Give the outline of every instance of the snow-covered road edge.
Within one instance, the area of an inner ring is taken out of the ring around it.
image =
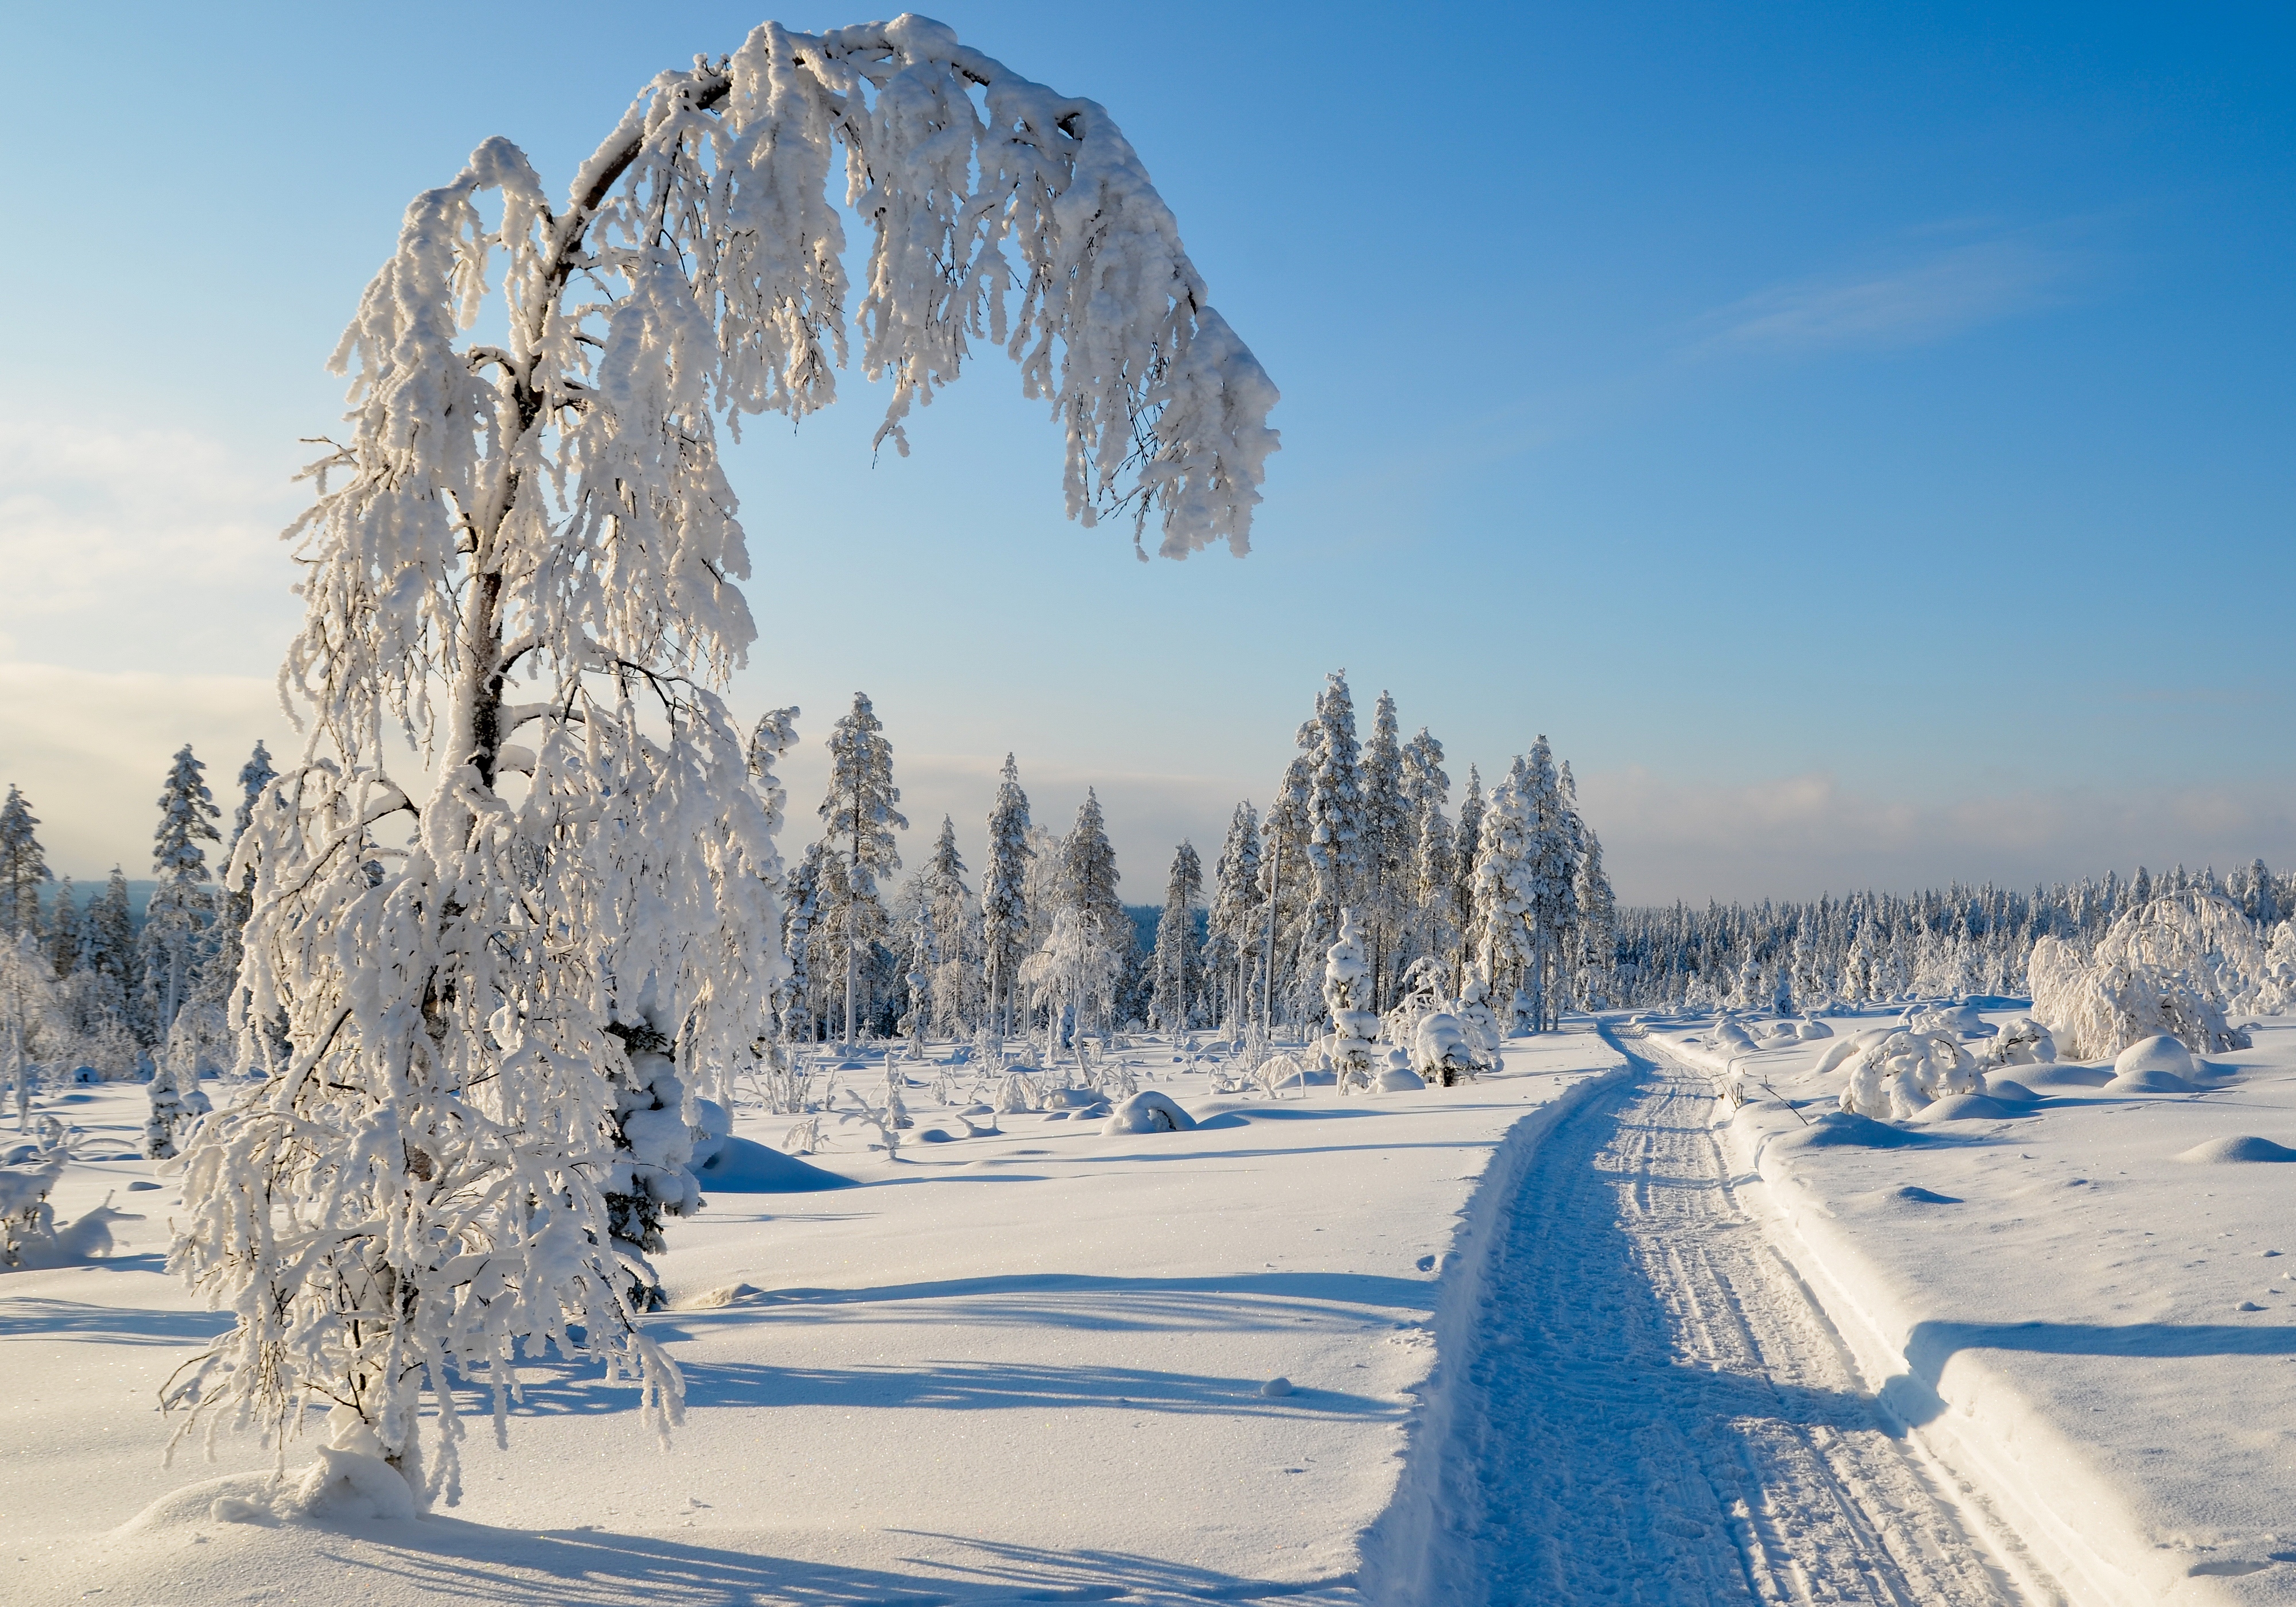
[[[1965,1507],[1973,1530],[1986,1537],[2002,1564],[2038,1602],[2062,1601],[2072,1607],[2145,1607],[2163,1602],[2228,1606],[2243,1599],[2219,1578],[2187,1576],[2177,1555],[2148,1544],[2148,1527],[2070,1435],[1977,1350],[1925,1358],[1912,1341],[1922,1316],[1909,1308],[1815,1191],[1794,1177],[1770,1150],[1768,1131],[1735,1119],[1727,1101],[1718,1099],[1716,1128],[1740,1196],[1789,1270],[1802,1282],[1882,1408]],[[1726,1054],[1654,1040],[1623,1048],[1628,1054],[1661,1055],[1718,1082],[1730,1071]]]
[[[1389,1506],[1358,1539],[1362,1596],[1375,1607],[1435,1607],[1430,1559],[1439,1531],[1436,1505],[1458,1440],[1456,1380],[1465,1375],[1482,1327],[1480,1307],[1502,1218],[1511,1209],[1538,1145],[1559,1121],[1584,1103],[1632,1080],[1638,1070],[1615,1043],[1589,1035],[1590,1043],[1600,1041],[1620,1063],[1576,1084],[1513,1123],[1495,1152],[1464,1209],[1444,1263],[1431,1324],[1436,1342],[1434,1365],[1420,1386],[1421,1403],[1406,1423],[1403,1469]]]

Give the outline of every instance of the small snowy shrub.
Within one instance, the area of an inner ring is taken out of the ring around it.
[[[2003,1066],[2053,1063],[2058,1056],[2055,1043],[2047,1028],[2030,1016],[2016,1016],[2002,1025],[1988,1051],[1984,1062],[1988,1066]]]
[[[1103,1134],[1110,1136],[1152,1132],[1193,1130],[1199,1125],[1188,1112],[1166,1095],[1155,1090],[1146,1090],[1133,1095],[1112,1111],[1103,1128]]]
[[[62,1152],[26,1144],[10,1150],[0,1166],[0,1263],[11,1267],[43,1261],[55,1237],[55,1220],[46,1197],[62,1174],[68,1158]]]
[[[1975,1061],[1956,1040],[1940,1035],[1900,1030],[1857,1053],[1849,1062],[1849,1078],[1839,1100],[1841,1111],[1880,1119],[1907,1119],[1936,1100],[1949,1095],[1978,1092],[1980,1078]]]
[[[685,1090],[660,1037],[642,1029],[615,1029],[630,1045],[627,1077],[614,1078],[614,1150],[604,1193],[612,1244],[627,1283],[622,1293],[634,1310],[660,1310],[664,1294],[646,1257],[667,1249],[661,1230],[663,1218],[692,1215],[701,1208],[701,1195],[693,1171],[694,1136],[685,1113]]]
[[[1458,1016],[1449,1012],[1437,1010],[1420,1019],[1411,1050],[1414,1070],[1430,1085],[1448,1088],[1474,1077],[1484,1067]]]
[[[1476,1054],[1479,1064],[1487,1069],[1496,1063],[1503,1038],[1503,1031],[1487,1000],[1488,982],[1479,970],[1469,976],[1455,1013]]]

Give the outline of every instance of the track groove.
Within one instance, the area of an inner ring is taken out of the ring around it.
[[[1890,1607],[1988,1607],[2022,1600],[1920,1466],[1886,1431],[1824,1317],[1738,1205],[1709,1122],[1711,1095],[1703,1079],[1658,1065],[1640,1079],[1562,1118],[1533,1156],[1491,1255],[1483,1324],[1466,1364],[1444,1491],[1437,1600],[1516,1603],[1848,1603]]]

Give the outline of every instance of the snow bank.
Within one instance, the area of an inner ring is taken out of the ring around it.
[[[1952,1117],[1957,1096],[1932,1102],[1913,1132],[1874,1122],[1915,1144],[1816,1140],[1783,1104],[1766,1101],[1716,1111],[1731,1164],[1753,1177],[1741,1193],[1827,1313],[1882,1402],[1973,1496],[1964,1510],[1995,1531],[2003,1568],[2024,1582],[2024,1598],[2112,1606],[2256,1603],[2289,1599],[2296,1472],[2288,1462],[2286,1425],[2296,1418],[2296,1299],[2284,1161],[2296,1157],[2281,1141],[2226,1129],[2276,1117],[2296,1136],[2296,1028],[2267,1024],[2251,1050],[2233,1052],[2239,1103],[2197,1094],[2166,1100],[2095,1096],[2116,1078],[2107,1065],[2018,1064],[2019,1080],[1990,1079],[1985,1094],[2017,1119],[1997,1133]],[[1769,1072],[1780,1093],[1800,1099],[1836,1091],[1814,1049]],[[1718,1078],[1722,1060],[1680,1032],[1652,1032],[1659,1049]],[[2005,1009],[1993,1019],[2008,1036],[2020,1018]]]
[[[857,1182],[742,1136],[729,1136],[718,1142],[709,1159],[694,1172],[706,1193],[782,1193],[815,1192],[854,1186]]]

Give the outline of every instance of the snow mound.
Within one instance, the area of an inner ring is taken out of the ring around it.
[[[696,1168],[696,1175],[705,1190],[719,1193],[776,1193],[813,1192],[856,1185],[856,1180],[834,1174],[736,1135],[726,1138],[708,1162]]]
[[[2021,1103],[2036,1103],[2042,1097],[2025,1084],[2015,1079],[1988,1078],[1985,1082],[1986,1094],[1996,1099]]]
[[[2035,1089],[2053,1087],[2101,1087],[2111,1081],[2113,1075],[2110,1068],[2076,1063],[2056,1063],[2026,1070],[2021,1080],[2028,1086]]]
[[[1775,1142],[1790,1148],[1822,1148],[1842,1147],[1884,1148],[1907,1147],[1929,1142],[1923,1136],[1907,1131],[1865,1115],[1847,1111],[1824,1112],[1807,1128],[1782,1135]]]
[[[2031,1113],[2014,1109],[1997,1099],[1986,1095],[1961,1094],[1939,1099],[1915,1114],[1911,1119],[1925,1124],[1945,1121],[1974,1119],[1995,1120],[2013,1119]]]
[[[2190,1050],[2178,1038],[2164,1034],[2144,1038],[2122,1049],[2112,1063],[2116,1078],[2147,1070],[2164,1072],[2184,1080],[2198,1075],[2198,1067]]]
[[[1390,1067],[1381,1074],[1377,1080],[1377,1087],[1383,1092],[1407,1091],[1423,1089],[1428,1086],[1426,1079],[1417,1073],[1406,1068]]]
[[[2287,1162],[2296,1161],[2296,1151],[2257,1136],[2234,1136],[2210,1140],[2175,1155],[2175,1160],[2196,1164],[2232,1164]]]
[[[1944,1194],[1918,1185],[1908,1185],[1893,1191],[1893,1198],[1908,1203],[1925,1204],[1956,1204],[1964,1202],[1961,1198]]]
[[[1193,1130],[1198,1125],[1194,1118],[1168,1096],[1152,1088],[1139,1092],[1117,1107],[1102,1129],[1105,1136]]]
[[[1823,1053],[1813,1070],[1816,1074],[1824,1074],[1833,1070],[1866,1048],[1880,1044],[1891,1035],[1889,1029],[1867,1031],[1835,1040]]]
[[[2145,1094],[2182,1094],[2194,1091],[2194,1086],[2183,1077],[2163,1070],[2146,1068],[2117,1074],[2103,1086],[2103,1093],[2118,1095]]]
[[[1261,1386],[1259,1391],[1260,1395],[1267,1398],[1282,1398],[1294,1393],[1294,1387],[1287,1378],[1279,1376],[1269,1380]]]

